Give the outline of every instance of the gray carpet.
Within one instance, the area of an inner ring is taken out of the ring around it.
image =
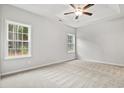
[[[1,87],[5,87],[4,88],[8,87],[31,88],[96,88],[94,87],[98,88],[119,87],[124,87],[124,67],[122,67],[111,65],[96,63],[80,61],[81,60],[74,60],[76,61],[72,61],[64,63],[58,64],[40,68],[40,69],[35,70],[26,72],[25,73],[21,73],[3,78],[1,82]]]

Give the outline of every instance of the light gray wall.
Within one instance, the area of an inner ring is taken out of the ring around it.
[[[2,8],[0,4],[0,42],[1,40],[1,29],[2,31],[1,26],[1,15],[2,17],[1,12],[1,8]],[[0,44],[0,81],[1,79],[1,42]],[[0,83],[0,85],[1,85],[1,84]]]
[[[6,32],[4,28],[5,28],[5,25],[3,26],[2,35],[2,69],[2,73],[6,73],[10,72],[24,69],[37,66],[44,65],[49,63],[60,62],[73,59],[75,58],[75,54],[68,54],[66,48],[66,34],[69,33],[75,33],[75,30],[66,26],[59,22],[53,21],[44,17],[36,15],[20,9],[16,8],[12,6],[6,5],[4,5],[2,9],[2,17],[4,20],[3,19],[3,24],[5,24],[5,18],[6,19],[7,19],[18,22],[31,25],[32,27],[32,57],[30,58],[26,58],[10,60],[5,60],[4,57],[4,52],[5,54],[4,48],[6,36],[5,32]]]
[[[115,19],[104,22],[99,23],[95,24],[88,25],[84,27],[79,28],[77,31],[77,45],[78,55],[79,59],[85,60],[89,60],[95,62],[101,62],[111,64],[124,65],[124,19],[123,17],[121,18]]]

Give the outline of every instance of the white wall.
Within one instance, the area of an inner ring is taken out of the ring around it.
[[[120,19],[110,20],[108,21],[95,24],[88,25],[84,27],[79,28],[77,31],[77,45],[78,55],[80,59],[85,60],[91,60],[95,62],[95,61],[100,62],[102,62],[110,64],[124,65],[124,19],[123,17]]]
[[[51,21],[51,20],[41,16],[36,15],[26,11],[16,8],[12,6],[7,5],[3,5],[2,10],[2,17],[3,21],[2,21],[4,25],[3,24],[2,37],[2,42],[1,40],[2,46],[2,73],[6,73],[10,72],[24,69],[41,65],[44,65],[49,63],[60,62],[73,59],[75,58],[75,54],[68,54],[66,48],[66,34],[69,33],[75,33],[75,31],[73,28],[69,28],[69,27],[63,25],[62,23],[58,22]],[[5,19],[8,19],[14,21],[23,23],[28,24],[32,26],[32,57],[30,58],[25,58],[13,60],[8,60],[4,59],[4,52],[5,54],[4,48],[6,36],[5,32]]]

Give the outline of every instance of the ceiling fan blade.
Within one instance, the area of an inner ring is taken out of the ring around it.
[[[83,10],[87,9],[88,8],[89,8],[95,4],[87,4],[87,5],[83,7]]]
[[[80,16],[76,16],[75,19],[78,19],[79,17]]]
[[[83,14],[91,16],[94,14],[87,12],[83,12]]]
[[[69,13],[64,13],[64,15],[73,14],[75,12],[67,12]]]
[[[70,4],[70,6],[74,8],[75,10],[76,8],[74,4]]]

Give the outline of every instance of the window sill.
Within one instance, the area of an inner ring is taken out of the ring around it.
[[[17,56],[9,57],[5,57],[5,60],[8,60],[11,59],[9,60],[14,59],[18,59],[29,58],[33,56],[29,55],[26,55],[28,56]]]

